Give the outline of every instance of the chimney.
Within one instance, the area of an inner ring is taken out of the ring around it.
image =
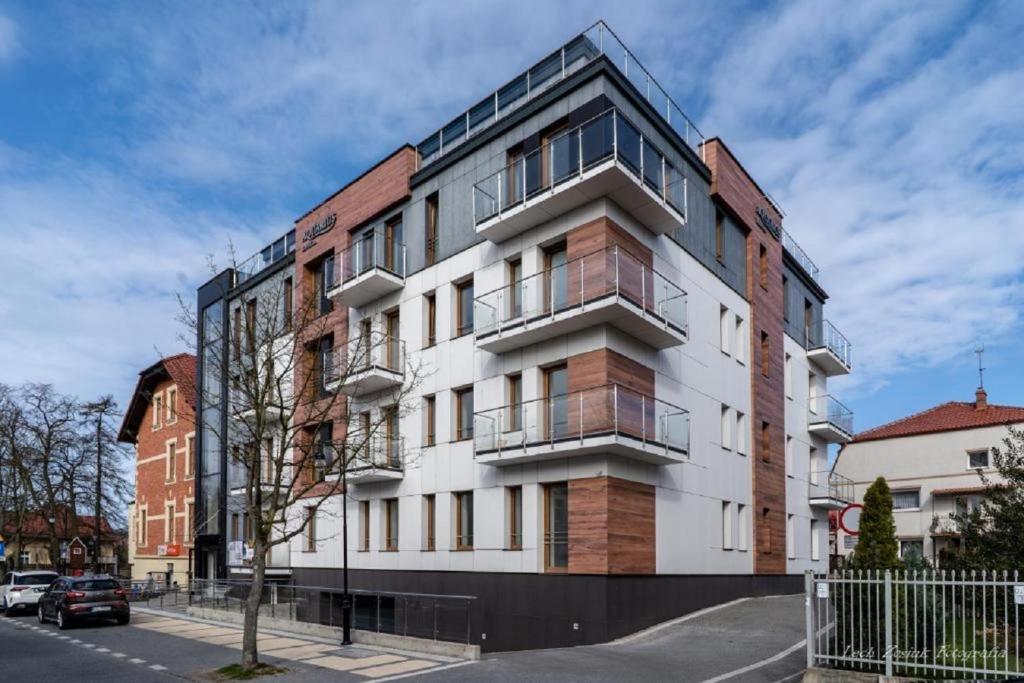
[[[988,407],[987,400],[987,394],[983,387],[979,387],[976,391],[975,411],[980,411],[984,410]]]

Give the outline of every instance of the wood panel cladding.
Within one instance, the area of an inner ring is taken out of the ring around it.
[[[704,144],[705,159],[712,172],[712,196],[716,203],[735,217],[747,230],[746,258],[747,296],[751,310],[749,347],[752,414],[751,418],[753,517],[755,543],[754,570],[760,574],[786,573],[785,429],[782,246],[778,239],[761,226],[757,217],[758,210],[765,211],[778,225],[782,225],[782,217],[742,166],[721,141],[715,138]]]
[[[655,491],[653,486],[612,477],[592,477],[568,481],[569,505],[569,574],[654,574],[656,569],[655,518]]]
[[[571,262],[567,276],[567,298],[570,305],[579,304],[581,295],[584,301],[591,301],[615,292],[617,281],[619,294],[627,297],[639,306],[645,305],[648,310],[655,310],[653,303],[654,284],[652,251],[616,223],[607,217],[601,217],[569,231],[566,236],[567,259]],[[618,254],[608,247],[618,246]]]
[[[653,370],[614,351],[604,348],[567,358],[569,401],[566,412],[568,421],[568,434],[591,434],[621,432],[640,438],[655,438],[655,405],[653,400],[655,380]],[[610,384],[620,385],[619,391],[614,391]]]

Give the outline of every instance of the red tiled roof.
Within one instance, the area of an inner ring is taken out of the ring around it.
[[[181,398],[195,408],[195,396],[196,356],[186,353],[182,353],[164,359],[163,363],[168,373],[178,386]]]
[[[179,389],[179,398],[194,409],[196,402],[195,376],[196,372],[196,356],[186,353],[181,353],[162,359],[139,373],[139,379],[123,419],[118,437],[119,441],[135,443],[137,427],[148,405],[153,388],[161,381],[169,377],[174,380]]]
[[[55,530],[58,540],[72,540],[76,535],[84,538],[93,536],[94,531],[95,515],[77,515],[77,530],[75,527],[73,515],[68,511],[61,511],[55,517]],[[39,513],[27,513],[22,526],[22,534],[26,537],[44,537],[49,535],[49,526],[44,515]],[[107,519],[101,517],[101,536],[106,539],[119,537],[117,533],[111,527]],[[10,519],[5,526],[4,535],[8,537],[13,536],[16,529],[14,521]]]
[[[974,402],[961,402],[951,401],[910,416],[880,426],[860,433],[854,437],[853,442],[859,442],[939,432],[960,430],[1017,423],[1024,423],[1024,407],[987,404],[979,410]]]

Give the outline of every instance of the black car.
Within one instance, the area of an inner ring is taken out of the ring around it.
[[[81,576],[79,577],[61,577],[55,580],[40,597],[38,603],[38,618],[41,624],[51,620],[55,621],[60,629],[66,629],[76,622],[102,620],[114,620],[121,625],[128,624],[130,620],[130,609],[126,592],[114,579],[100,576]]]

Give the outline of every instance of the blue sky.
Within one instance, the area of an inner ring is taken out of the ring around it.
[[[990,401],[1024,405],[1024,350],[1021,314],[1024,278],[1024,6],[1019,3],[763,2],[522,2],[512,3],[56,3],[0,1],[0,307],[0,382],[47,381],[84,397],[111,392],[125,404],[139,368],[182,348],[175,293],[189,297],[233,244],[243,256],[286,231],[294,218],[403,142],[414,142],[600,17],[605,19],[708,135],[720,135],[787,211],[786,226],[820,267],[829,295],[828,315],[854,342],[856,374],[833,382],[833,391],[855,410],[858,429],[869,427],[946,400],[968,400],[977,384],[973,347],[984,342]]]

